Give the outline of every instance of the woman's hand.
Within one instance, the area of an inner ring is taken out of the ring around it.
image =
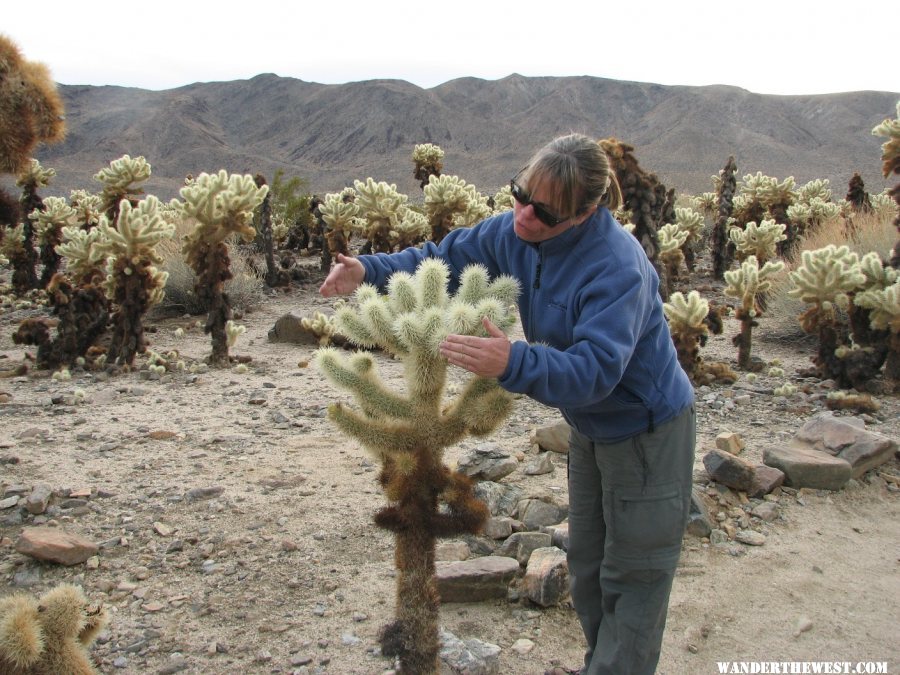
[[[347,295],[358,289],[365,277],[365,269],[360,261],[355,258],[338,254],[337,259],[319,290],[320,294],[325,297],[332,297],[336,295]]]
[[[441,355],[445,357],[450,364],[458,366],[481,377],[498,377],[504,373],[508,364],[511,347],[510,341],[505,334],[486,317],[482,317],[482,324],[490,337],[482,337],[459,335],[448,335],[440,346]]]

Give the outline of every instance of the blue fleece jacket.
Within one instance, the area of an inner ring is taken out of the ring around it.
[[[509,392],[525,394],[546,405],[559,408],[567,421],[582,433],[600,442],[616,442],[649,430],[673,418],[693,402],[693,387],[679,364],[658,293],[659,279],[639,243],[602,207],[585,222],[539,244],[526,243],[514,234],[512,210],[488,219],[472,228],[454,230],[437,246],[432,243],[393,254],[379,254],[359,257],[366,270],[365,280],[383,290],[391,273],[402,270],[412,273],[425,257],[439,257],[451,267],[451,292],[457,288],[459,275],[466,265],[476,262],[486,266],[492,278],[505,273],[520,280],[519,314],[527,341],[513,342],[507,369],[497,381]]]

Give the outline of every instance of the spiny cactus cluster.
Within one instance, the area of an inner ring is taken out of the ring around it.
[[[380,378],[373,355],[361,351],[345,359],[333,348],[320,349],[316,357],[317,366],[334,384],[352,392],[359,409],[335,403],[329,410],[329,418],[343,431],[360,442],[382,466],[379,479],[389,503],[375,517],[377,525],[396,534],[397,586],[396,620],[382,631],[382,650],[385,655],[399,657],[402,672],[424,673],[437,672],[439,600],[434,580],[435,539],[478,531],[488,516],[486,506],[474,497],[469,479],[442,464],[442,450],[470,434],[480,436],[490,433],[511,412],[512,398],[491,378],[472,377],[454,401],[444,402],[447,362],[439,353],[439,343],[449,334],[485,335],[481,319],[485,316],[506,331],[516,321],[512,307],[518,292],[517,281],[506,276],[491,281],[485,268],[475,265],[464,270],[456,296],[448,294],[449,269],[442,261],[430,259],[423,261],[414,275],[396,272],[389,281],[386,296],[367,284],[357,290],[354,304],[341,307],[335,316],[340,332],[365,349],[379,347],[403,361],[407,392],[392,392]]]
[[[882,145],[882,169],[885,179],[892,174],[900,175],[900,101],[897,105],[897,115],[895,119],[886,119],[872,130],[872,134],[889,139]],[[900,234],[900,182],[890,190],[889,194],[898,206],[898,211],[894,223]],[[893,249],[890,264],[896,269],[900,268],[900,237]]]
[[[424,189],[424,211],[430,225],[431,232],[430,239],[438,244],[452,229],[459,227],[469,227],[490,215],[492,210],[487,206],[487,199],[480,194],[474,186],[456,176],[443,175],[445,176],[432,176]]]
[[[250,243],[257,233],[250,225],[254,209],[261,203],[268,191],[267,186],[258,187],[251,175],[230,175],[223,169],[215,174],[202,173],[193,181],[180,190],[181,200],[173,200],[170,204],[193,229],[185,238],[183,248],[186,260],[196,275],[195,292],[210,309],[204,331],[212,337],[212,352],[209,358],[211,365],[226,365],[230,363],[228,334],[225,326],[232,317],[232,311],[223,285],[231,276],[228,240],[233,234]]]
[[[42,143],[52,144],[61,141],[65,135],[64,107],[55,83],[47,67],[40,63],[27,61],[18,48],[8,37],[0,34],[0,172],[15,175],[25,169],[37,144]]]
[[[423,188],[428,184],[431,176],[440,176],[443,169],[443,164],[444,152],[439,146],[429,143],[415,145],[413,150],[412,157],[414,164],[414,178],[420,182],[420,187]]]
[[[766,261],[761,268],[756,257],[751,254],[743,261],[738,269],[725,272],[726,287],[724,291],[726,296],[737,298],[740,304],[736,311],[736,317],[741,323],[741,332],[732,339],[738,350],[738,368],[745,370],[751,368],[752,330],[757,324],[755,320],[760,313],[759,296],[767,291],[771,286],[771,277],[784,268],[784,263],[780,261]]]
[[[143,156],[133,158],[127,154],[122,157],[111,162],[108,167],[101,169],[93,178],[104,185],[100,194],[101,204],[100,208],[106,215],[110,222],[115,222],[118,214],[119,205],[123,199],[128,201],[132,206],[136,205],[139,195],[143,194],[143,190],[139,185],[151,176],[151,166]]]

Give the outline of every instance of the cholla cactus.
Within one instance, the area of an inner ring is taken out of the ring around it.
[[[33,221],[40,249],[40,258],[43,265],[42,274],[39,283],[41,287],[46,287],[59,268],[60,256],[55,249],[62,241],[62,229],[75,223],[76,213],[74,209],[67,204],[65,199],[57,197],[48,197],[43,204],[43,210],[36,209],[29,214],[29,219]]]
[[[32,159],[17,176],[16,184],[23,189],[20,201],[21,213],[27,215],[43,208],[43,200],[38,194],[38,189],[49,185],[50,180],[57,174],[53,168],[45,169],[37,160]],[[14,267],[19,273],[19,279],[22,284],[27,284],[23,290],[29,290],[38,287],[38,280],[35,268],[38,259],[34,244],[34,230],[30,218],[26,217],[24,220],[23,243],[24,258],[17,258],[18,263]],[[16,283],[14,277],[14,288],[21,293],[21,288]]]
[[[447,334],[485,335],[480,318],[486,316],[506,331],[516,321],[511,307],[518,292],[517,281],[505,276],[490,282],[485,268],[474,265],[464,270],[456,297],[447,295],[449,268],[436,258],[422,261],[415,275],[395,272],[389,283],[386,297],[367,284],[357,289],[355,306],[344,306],[335,314],[340,331],[355,343],[365,347],[381,347],[403,361],[407,390],[406,394],[391,392],[379,376],[373,355],[360,351],[346,360],[333,348],[320,349],[316,356],[317,365],[332,382],[352,392],[359,407],[358,411],[339,403],[330,407],[329,417],[343,431],[356,439],[383,465],[379,479],[390,504],[375,516],[376,525],[396,533],[397,591],[396,620],[382,631],[382,651],[387,656],[399,656],[402,673],[437,673],[439,600],[434,580],[435,539],[478,531],[488,516],[487,508],[473,496],[469,479],[442,464],[442,450],[468,435],[487,436],[509,414],[513,398],[501,389],[494,378],[473,377],[454,400],[444,403],[447,363],[439,354],[439,344]]]
[[[332,343],[333,338],[337,331],[336,322],[334,317],[315,311],[312,318],[304,317],[300,323],[302,328],[318,339],[320,346],[324,347]]]
[[[882,146],[882,170],[885,178],[892,174],[900,175],[900,102],[897,102],[897,119],[886,119],[872,130],[872,134],[889,138]],[[896,269],[900,269],[900,238],[894,246],[891,261],[891,266]],[[900,182],[888,193],[894,200],[898,207],[900,207]],[[894,224],[900,233],[900,209],[898,209]]]
[[[705,216],[712,216],[716,214],[718,209],[718,196],[716,192],[705,192],[691,198],[691,207]],[[717,175],[713,178],[721,180]]]
[[[82,229],[88,230],[99,224],[99,219],[103,212],[101,197],[85,190],[72,190],[70,193],[69,202],[75,213],[75,219]]]
[[[685,259],[682,249],[689,236],[689,232],[681,229],[678,224],[668,223],[659,228],[657,232],[660,250],[659,255],[661,261],[665,267],[667,280],[671,281],[678,277],[680,265]]]
[[[772,287],[770,277],[784,268],[784,263],[780,261],[768,261],[761,268],[755,256],[751,255],[741,265],[739,269],[725,272],[725,280],[727,285],[724,291],[726,296],[737,298],[741,303],[735,314],[741,323],[741,332],[733,338],[733,342],[738,348],[738,367],[743,370],[749,369],[751,364],[752,328],[757,325],[755,319],[759,315],[758,296]]]
[[[647,172],[640,167],[637,158],[633,155],[634,147],[613,138],[599,140],[600,145],[607,154],[623,194],[624,206],[631,211],[631,221],[635,226],[633,234],[640,243],[657,272],[661,273],[657,229],[661,224],[675,222],[674,205],[674,190],[667,190],[654,173]],[[665,299],[668,295],[668,288],[661,284],[660,289],[661,296]],[[661,274],[661,280],[666,278]]]
[[[27,163],[38,143],[59,143],[65,135],[64,107],[51,74],[44,64],[25,60],[16,45],[6,36],[0,34],[0,173],[16,174],[27,168]]]
[[[180,190],[183,201],[174,200],[169,204],[180,212],[186,223],[195,223],[193,231],[185,237],[183,247],[186,260],[196,275],[195,291],[202,303],[210,308],[204,331],[212,337],[212,352],[209,358],[211,365],[230,365],[226,324],[232,317],[228,298],[224,291],[224,283],[232,278],[227,240],[234,234],[246,242],[252,241],[257,233],[250,225],[254,210],[262,201],[268,191],[268,186],[257,187],[252,175],[229,175],[224,169],[215,174],[201,173],[194,181]]]
[[[702,360],[699,354],[700,346],[705,343],[709,331],[705,321],[709,311],[709,303],[696,291],[691,291],[686,297],[680,292],[674,292],[663,306],[681,366],[694,382],[702,368]]]
[[[105,278],[103,254],[96,248],[102,234],[99,228],[88,231],[75,227],[63,227],[61,231],[62,242],[55,247],[56,253],[66,259],[66,275],[57,272],[46,285],[52,312],[56,317],[56,337],[51,337],[51,323],[42,317],[24,321],[12,337],[17,344],[38,345],[36,364],[38,368],[53,368],[74,365],[77,360],[84,358],[106,330],[109,317],[109,302],[100,283]]]
[[[496,192],[493,197],[493,210],[494,214],[498,214],[502,212],[510,210],[514,208],[514,200],[511,193],[511,187],[506,185]]]
[[[477,192],[476,188],[457,176],[432,176],[424,189],[424,212],[431,226],[431,240],[438,244],[455,227],[469,227],[490,214],[490,210],[487,206],[486,199]]]
[[[854,299],[855,304],[870,310],[871,326],[877,330],[889,330],[888,349],[884,365],[884,373],[886,386],[889,391],[895,392],[900,391],[900,277],[895,270],[891,270],[893,281],[892,285],[881,288],[874,288],[858,293]]]
[[[104,215],[99,226],[102,238],[94,245],[98,254],[106,257],[106,295],[115,305],[113,334],[108,353],[108,362],[132,366],[136,354],[143,353],[146,348],[143,332],[142,318],[148,309],[162,300],[168,273],[155,268],[162,260],[155,250],[156,243],[175,234],[175,226],[162,218],[158,198],[149,196],[134,207],[125,199],[121,202],[115,227]]]
[[[25,243],[25,224],[21,223],[15,227],[7,228],[0,243],[0,252],[6,259],[6,264],[11,264],[13,268],[12,281],[13,290],[18,294],[24,294],[32,288],[28,273],[29,268],[33,273],[34,268]]]
[[[427,185],[431,176],[440,176],[443,166],[444,151],[438,146],[430,143],[418,144],[414,146],[412,158],[415,165],[414,174],[415,179],[420,180],[420,187],[423,188]]]
[[[136,205],[138,196],[143,194],[143,189],[136,184],[147,180],[151,174],[151,166],[142,155],[134,158],[127,154],[111,162],[108,167],[102,169],[93,176],[94,180],[103,183],[104,187],[101,192],[101,209],[112,223],[116,223],[121,201],[126,198],[132,206]]]
[[[786,228],[784,224],[777,223],[773,220],[763,220],[758,226],[756,222],[749,222],[744,229],[733,227],[729,232],[729,237],[736,250],[738,259],[743,260],[752,255],[760,262],[765,262],[777,256],[777,244],[787,238],[784,233]]]
[[[374,253],[381,252],[390,252],[392,248],[390,232],[396,229],[397,223],[401,221],[407,208],[408,197],[398,192],[395,184],[389,184],[382,181],[376,183],[370,176],[365,183],[358,180],[353,182],[357,195],[355,202],[359,208],[359,217],[364,219],[363,232],[371,245],[369,250]]]
[[[427,218],[422,214],[410,208],[403,209],[402,216],[399,221],[395,223],[395,227],[389,233],[391,245],[393,250],[401,250],[417,244],[425,240],[429,233],[429,226]]]
[[[684,257],[685,265],[689,271],[693,271],[695,264],[695,250],[701,238],[704,224],[704,216],[693,209],[688,207],[677,207],[674,209],[676,218],[675,222],[681,230],[689,233],[681,247]]]
[[[818,354],[815,360],[822,376],[828,378],[841,378],[842,369],[839,358],[835,352],[843,343],[837,309],[847,310],[850,302],[849,294],[855,291],[867,280],[860,268],[858,256],[846,246],[838,247],[832,244],[820,249],[802,251],[802,265],[790,273],[790,279],[796,286],[787,292],[789,296],[798,298],[811,305],[800,317],[800,324],[807,333],[818,332],[819,336]]]
[[[351,192],[332,193],[326,194],[325,200],[319,207],[320,215],[327,228],[325,237],[330,259],[336,259],[337,254],[349,255],[349,242],[352,232],[363,227],[358,218],[360,207],[355,202],[356,193],[350,188]]]
[[[734,157],[730,156],[725,166],[719,175],[717,187],[718,205],[718,212],[712,235],[711,249],[714,278],[721,280],[730,263],[730,253],[728,249],[728,230],[734,208],[736,184],[735,176],[736,168]]]

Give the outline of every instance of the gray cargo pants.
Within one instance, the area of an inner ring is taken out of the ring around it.
[[[570,438],[569,463],[569,539],[568,558],[573,602],[588,644],[582,675],[652,675],[658,662],[670,594],[690,504],[695,442],[695,414],[693,405],[673,419],[651,430],[617,443],[598,443],[573,429]]]

